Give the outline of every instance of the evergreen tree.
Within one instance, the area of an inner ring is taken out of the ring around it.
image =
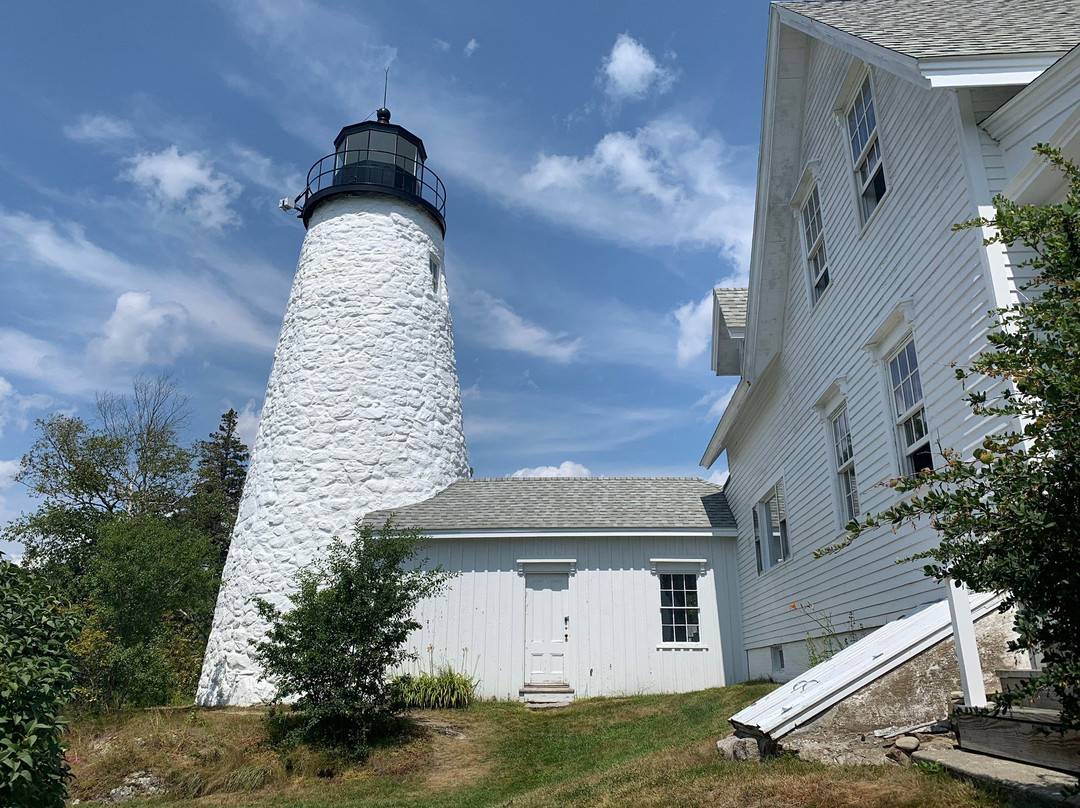
[[[220,566],[224,564],[237,514],[246,474],[249,455],[248,448],[237,435],[238,414],[233,408],[222,415],[218,430],[209,436],[210,440],[200,441],[196,449],[197,459],[195,489],[189,505],[189,513],[199,530],[209,536],[215,548]]]

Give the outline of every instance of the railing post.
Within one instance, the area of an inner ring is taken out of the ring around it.
[[[982,671],[975,634],[968,589],[962,584],[948,577],[945,581],[962,688],[965,705],[971,707],[984,707],[987,703]]]

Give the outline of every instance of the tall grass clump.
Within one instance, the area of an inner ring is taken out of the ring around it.
[[[421,672],[417,674],[404,674],[395,678],[392,685],[397,700],[405,709],[466,709],[474,699],[476,680],[467,673],[457,671],[448,664],[434,670]]]

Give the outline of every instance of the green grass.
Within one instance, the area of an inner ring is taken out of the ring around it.
[[[272,750],[258,740],[258,714],[215,711],[165,716],[153,731],[168,743],[147,741],[150,729],[134,715],[126,724],[142,736],[141,744],[122,741],[125,730],[112,723],[113,744],[124,763],[113,774],[120,777],[139,768],[155,768],[167,781],[215,783],[212,793],[193,799],[180,797],[181,787],[170,797],[140,803],[186,806],[274,806],[280,808],[451,806],[458,808],[505,805],[566,808],[570,806],[816,806],[826,808],[853,806],[1005,806],[1000,796],[944,776],[895,767],[834,768],[786,758],[759,765],[719,761],[714,741],[730,731],[726,718],[770,690],[772,685],[748,684],[687,694],[584,700],[562,710],[534,713],[515,703],[478,703],[463,711],[416,712],[416,732],[377,747],[365,764],[347,766],[321,760],[302,750]],[[94,731],[84,724],[81,743],[93,744]],[[155,749],[153,760],[138,760],[137,749]],[[171,748],[174,759],[159,753]],[[84,772],[94,763],[90,754]]]

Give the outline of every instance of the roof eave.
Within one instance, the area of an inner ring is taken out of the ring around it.
[[[1067,51],[1056,51],[1043,53],[997,54],[978,56],[957,56],[925,57],[917,60],[917,70],[933,88],[947,88],[1028,85],[1063,56]]]
[[[701,467],[710,468],[727,448],[727,438],[737,420],[744,401],[750,389],[750,383],[743,378],[737,386],[712,436],[700,463]]]
[[[929,87],[929,82],[919,71],[918,62],[914,57],[882,46],[794,11],[775,5],[770,6],[782,23],[817,39],[854,55],[863,61],[885,70],[920,86]]]

